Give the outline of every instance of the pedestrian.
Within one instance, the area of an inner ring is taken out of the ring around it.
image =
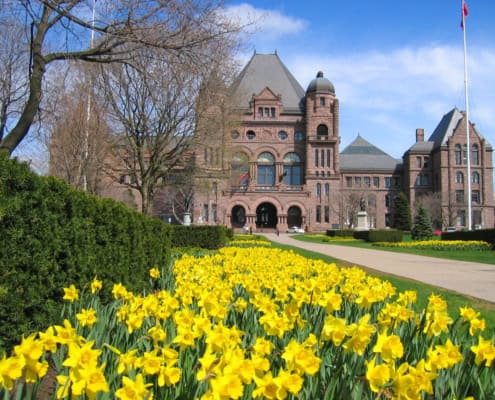
[[[277,226],[276,231],[276,235],[279,236],[279,230]]]

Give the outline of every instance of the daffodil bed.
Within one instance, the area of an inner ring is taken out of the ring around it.
[[[0,360],[0,397],[34,398],[47,370],[51,369],[56,380],[55,398],[182,399],[401,399],[492,399],[495,392],[495,348],[492,335],[485,332],[484,320],[471,308],[461,308],[457,316],[448,316],[445,301],[435,294],[431,294],[426,310],[415,309],[416,293],[411,291],[400,293],[388,282],[370,276],[358,268],[340,269],[335,265],[304,258],[290,251],[258,247],[248,248],[228,247],[204,257],[184,256],[175,262],[172,273],[165,269],[150,269],[150,293],[144,294],[130,293],[123,285],[114,284],[112,292],[115,299],[111,304],[101,305],[98,294],[103,283],[95,278],[90,288],[66,287],[64,298],[67,302],[65,323],[23,338],[10,357],[4,355]]]
[[[454,240],[450,241],[434,240],[427,240],[423,241],[401,242],[393,243],[395,242],[379,242],[373,243],[373,246],[383,247],[406,248],[425,249],[445,251],[485,251],[490,251],[492,246],[488,242],[482,241],[468,241]]]

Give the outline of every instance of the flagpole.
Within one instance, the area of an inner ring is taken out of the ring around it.
[[[468,68],[467,53],[466,30],[466,24],[465,18],[467,15],[467,7],[465,3],[465,0],[461,0],[462,25],[463,33],[464,57],[464,75],[465,97],[465,110],[466,132],[466,141],[467,155],[466,159],[467,165],[467,201],[468,207],[467,230],[471,230],[472,224],[472,212],[471,183],[470,153],[471,153],[470,145],[469,122],[469,108],[468,85]]]
[[[90,87],[88,92],[88,96],[86,122],[86,128],[84,140],[84,152],[83,156],[84,162],[83,169],[84,167],[83,180],[83,191],[88,191],[88,180],[87,175],[89,152],[89,126],[91,115],[91,101],[92,103],[91,90],[94,88]],[[90,47],[92,48],[94,44],[94,34],[95,18],[96,0],[93,0],[92,9],[92,27],[91,34]]]

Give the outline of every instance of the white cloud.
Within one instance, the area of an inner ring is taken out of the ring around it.
[[[269,39],[273,40],[284,35],[299,33],[304,30],[307,24],[304,20],[289,16],[287,16],[276,10],[272,10],[256,8],[251,5],[246,3],[233,6],[226,7],[226,15],[236,21],[241,25],[246,25],[248,33],[255,35],[263,35],[264,40]],[[263,38],[260,37],[255,43]]]
[[[320,54],[305,54],[299,51],[292,56],[283,55],[283,60],[305,88],[315,76],[318,70],[324,71],[326,76],[335,86],[337,95],[341,103],[341,135],[353,137],[359,132],[366,138],[394,156],[398,156],[414,143],[414,129],[420,127],[425,128],[425,134],[428,138],[444,114],[454,107],[464,110],[464,65],[462,48],[436,45],[417,48],[406,47],[389,52],[371,52],[349,53],[334,57]],[[495,49],[479,48],[471,48],[469,54],[469,71],[470,119],[474,121],[491,144],[495,146],[495,96],[493,90],[495,86]]]

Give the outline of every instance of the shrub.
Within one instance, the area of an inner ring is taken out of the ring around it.
[[[402,232],[398,230],[394,230],[390,229],[391,230],[373,230],[369,231],[368,240],[368,241],[373,243],[376,242],[401,242],[402,240]]]
[[[226,245],[229,232],[228,231],[230,230],[221,225],[211,226],[191,226],[173,225],[172,244],[175,247],[198,247],[208,249],[218,249]]]
[[[419,206],[417,213],[414,220],[414,224],[411,231],[411,236],[413,240],[425,240],[429,239],[433,236],[433,232],[431,220],[427,210],[423,206]]]
[[[81,287],[86,287],[95,275],[109,282],[121,282],[133,290],[140,290],[151,266],[167,264],[169,260],[170,228],[158,220],[139,214],[112,200],[99,198],[73,190],[63,182],[52,177],[38,177],[24,164],[0,154],[0,235],[2,242],[0,249],[0,318],[2,325],[0,332],[0,347],[9,347],[14,337],[45,327],[59,318],[63,293],[61,288],[75,282]],[[109,298],[109,291],[105,291],[102,296]]]
[[[486,242],[491,243],[493,249],[495,249],[495,229],[484,229],[482,230],[466,231],[446,232],[442,232],[441,236],[441,240],[461,240],[465,241],[469,240],[477,240]]]

